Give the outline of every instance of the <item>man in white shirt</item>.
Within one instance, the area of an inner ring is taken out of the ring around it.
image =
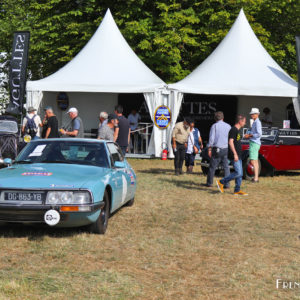
[[[36,109],[33,107],[29,107],[27,110],[27,114],[25,118],[23,120],[22,129],[22,133],[24,134],[28,134],[30,135],[32,139],[39,139],[40,137],[40,127],[42,127],[43,126],[40,118],[35,112],[36,112]]]

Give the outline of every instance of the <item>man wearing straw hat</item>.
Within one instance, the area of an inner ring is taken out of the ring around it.
[[[257,183],[258,183],[259,167],[258,161],[259,151],[261,144],[260,137],[261,139],[262,133],[262,127],[261,122],[259,119],[260,112],[258,108],[252,108],[250,115],[253,121],[253,122],[250,133],[245,135],[244,134],[244,138],[249,139],[249,154],[250,162],[254,168],[254,177],[252,181],[252,182]]]

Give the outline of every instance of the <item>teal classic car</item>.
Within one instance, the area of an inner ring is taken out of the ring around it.
[[[8,167],[0,170],[0,223],[12,222],[21,223],[45,223],[51,226],[64,227],[88,226],[91,231],[95,233],[104,234],[107,228],[109,215],[124,205],[133,205],[136,188],[136,174],[124,157],[118,145],[112,142],[90,139],[80,139],[62,138],[60,139],[36,140],[31,142],[23,149],[14,162],[9,159],[4,160]]]

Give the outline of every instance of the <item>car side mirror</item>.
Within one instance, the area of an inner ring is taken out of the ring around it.
[[[4,165],[9,166],[13,165],[12,164],[12,159],[10,158],[5,158],[3,161]]]
[[[125,168],[126,167],[125,162],[119,161],[117,161],[114,163],[114,167],[117,168]]]

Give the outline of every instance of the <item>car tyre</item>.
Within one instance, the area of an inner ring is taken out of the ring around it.
[[[134,200],[136,199],[133,198],[124,205],[129,207],[134,205]]]
[[[209,170],[209,167],[203,166],[201,166],[202,171],[204,175],[207,175]],[[223,170],[217,169],[215,171],[215,175],[214,173],[215,176],[219,176]],[[203,162],[208,163],[207,161],[203,161]]]
[[[205,166],[201,166],[202,171],[204,175],[207,175],[208,173],[209,168]],[[203,163],[209,163],[205,160],[202,160]]]
[[[250,163],[250,159],[248,158],[244,161],[243,166],[243,178],[246,180],[252,180],[254,177],[254,173],[250,173],[248,169],[248,167]],[[259,176],[261,172],[261,162],[259,158],[258,157],[259,172]]]
[[[105,203],[103,208],[102,208],[98,218],[94,223],[90,225],[90,230],[92,233],[101,234],[105,234],[106,230],[107,230],[108,222],[110,211],[110,205],[109,196],[107,191],[105,191],[103,198],[104,203]]]

